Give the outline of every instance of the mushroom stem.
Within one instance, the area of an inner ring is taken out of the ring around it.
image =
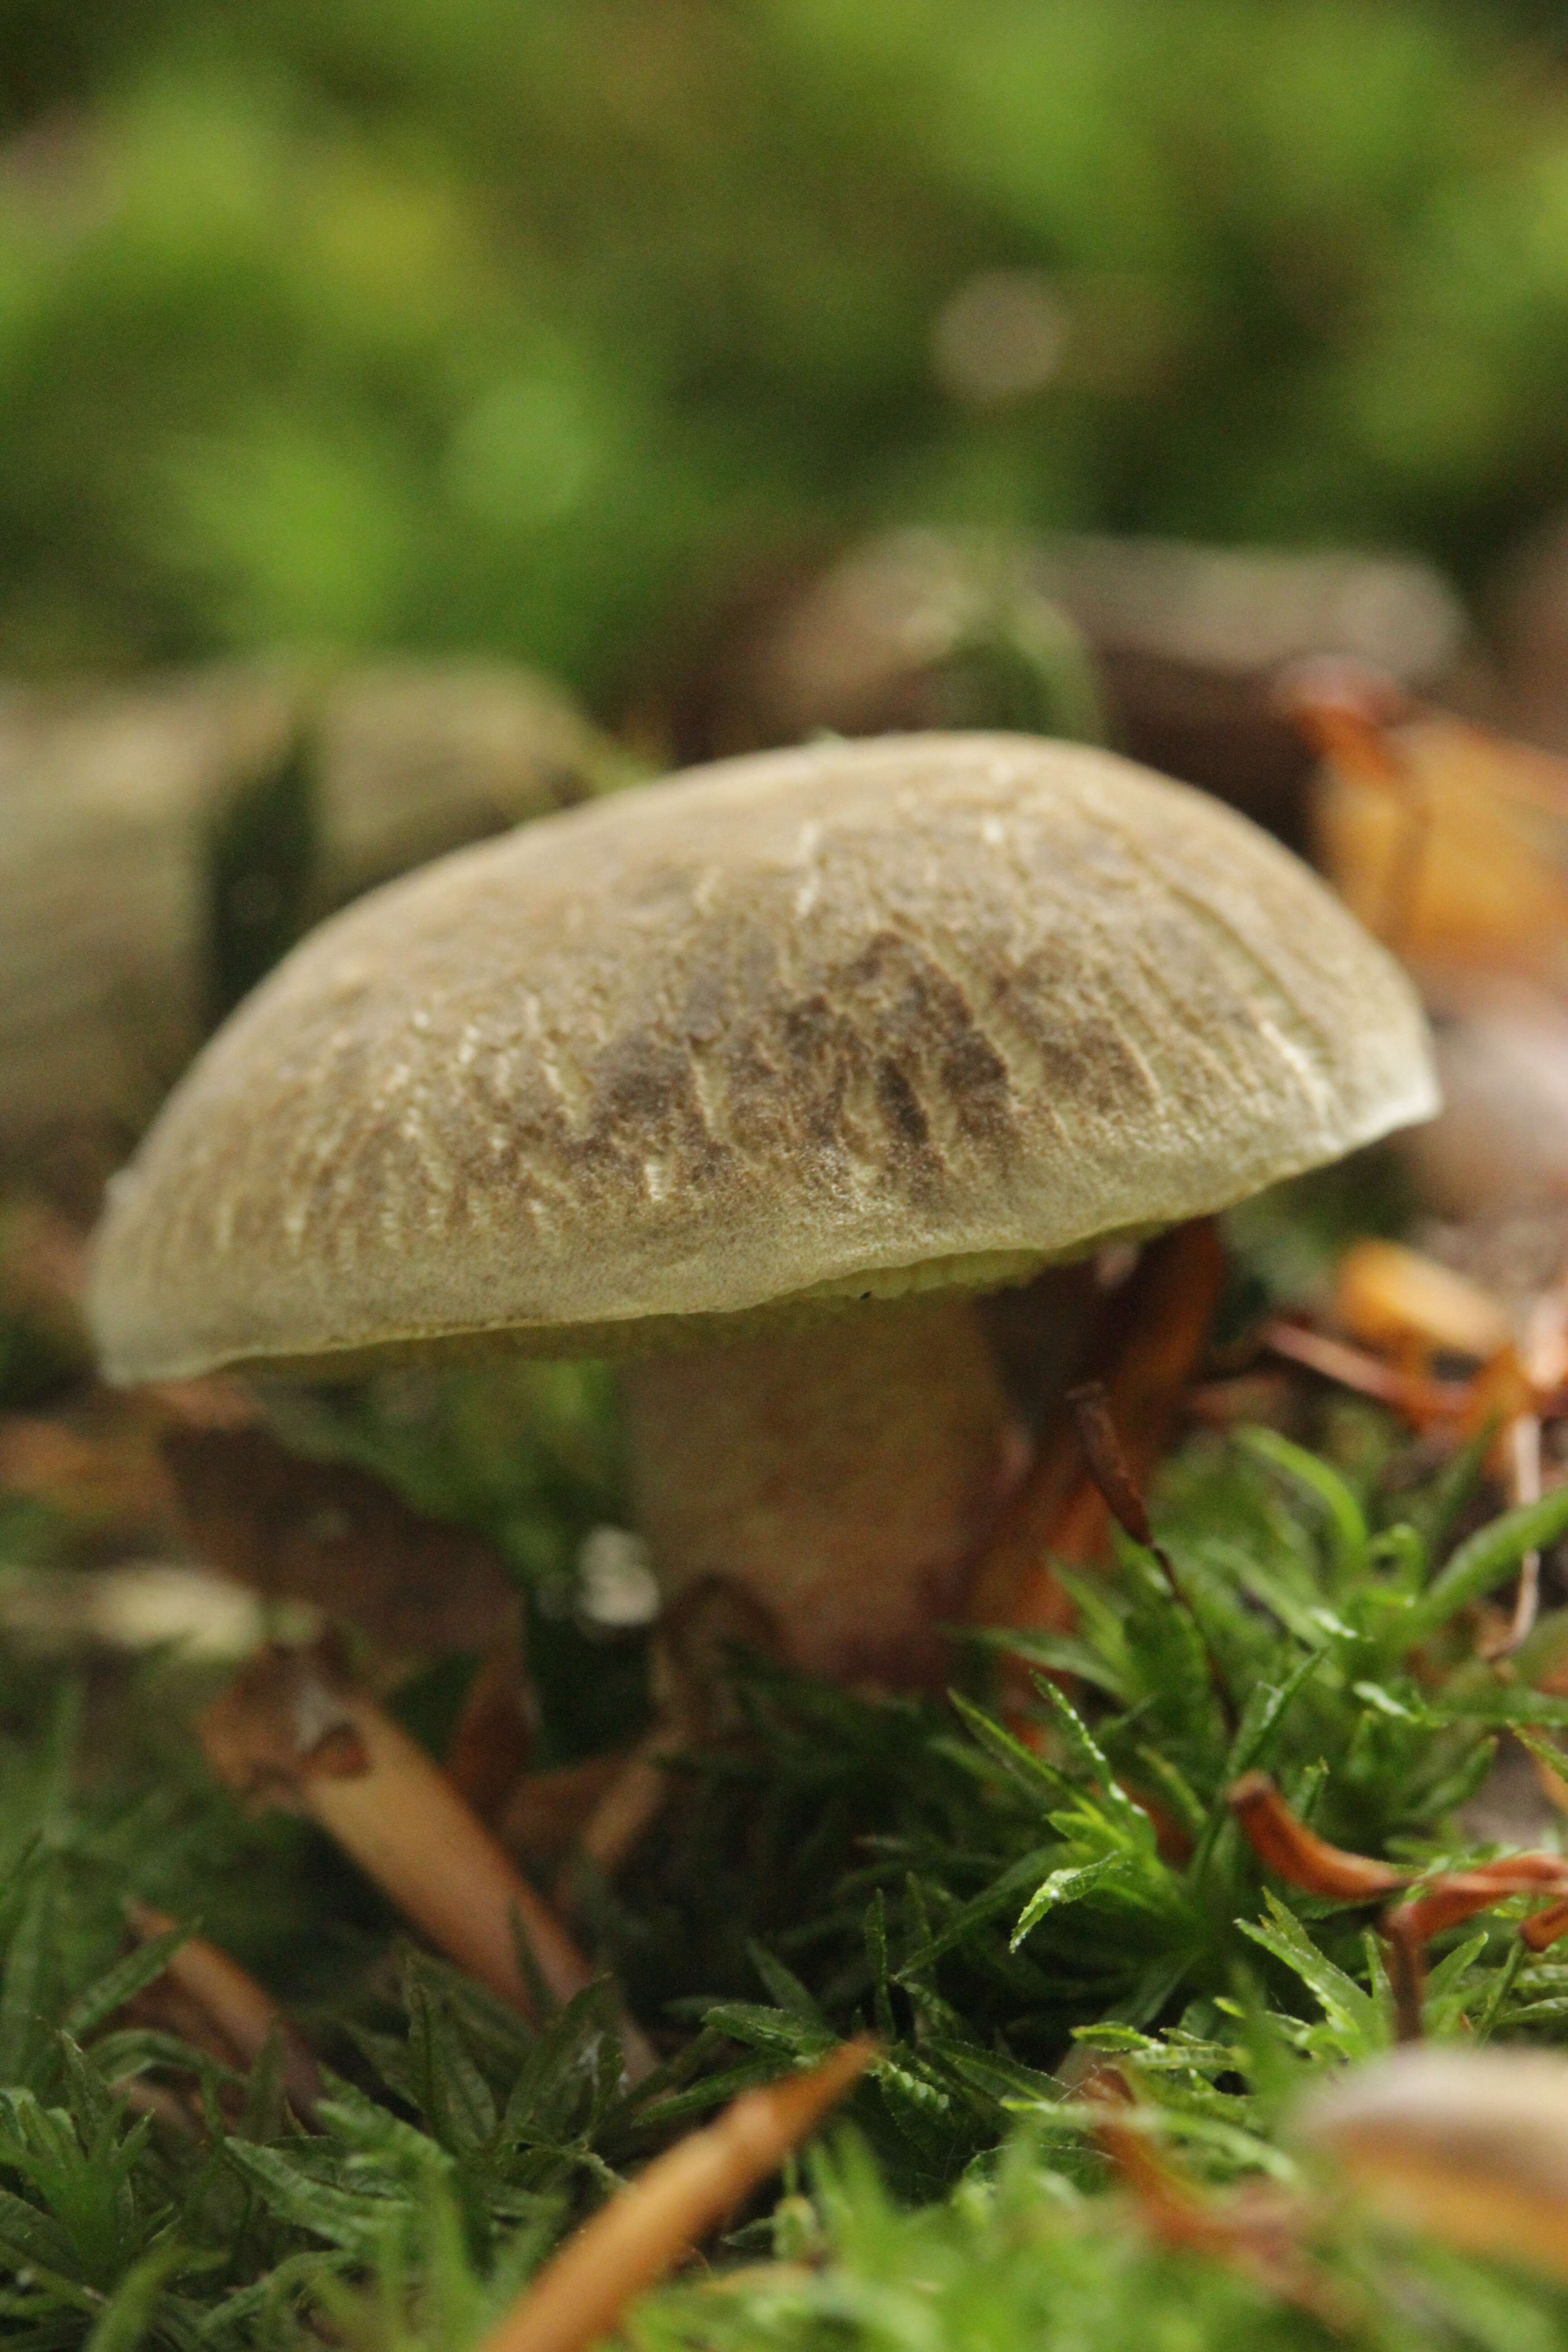
[[[662,1581],[675,1591],[714,1576],[745,1587],[774,1619],[784,1656],[801,1668],[849,1682],[866,1677],[910,1687],[940,1682],[945,1663],[942,1627],[961,1616],[967,1572],[1020,1472],[1026,1451],[972,1297],[856,1301],[809,1328],[723,1349],[637,1361],[625,1373],[635,1508]]]

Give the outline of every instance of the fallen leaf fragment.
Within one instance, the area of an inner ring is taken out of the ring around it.
[[[1479,1284],[1421,1252],[1384,1240],[1368,1239],[1352,1245],[1341,1259],[1337,1271],[1334,1303],[1336,1318],[1352,1338],[1372,1346],[1395,1349],[1414,1343],[1420,1349],[1449,1351],[1486,1360],[1510,1344],[1514,1335],[1505,1307]]]
[[[173,1531],[175,1499],[157,1452],[156,1432],[142,1411],[95,1398],[86,1411],[75,1410],[70,1417],[39,1414],[0,1414],[0,1488],[47,1507],[74,1528],[99,1528],[110,1523],[157,1534]]]
[[[1202,2254],[1253,2280],[1266,2291],[1308,2311],[1339,2332],[1348,2325],[1349,2309],[1334,2284],[1307,2260],[1302,2242],[1310,2216],[1303,2200],[1267,2184],[1248,2183],[1225,2196],[1207,2193],[1184,2178],[1159,2153],[1126,2080],[1117,2070],[1099,2066],[1085,2080],[1081,2093],[1095,2112],[1094,2137],[1131,2195],[1144,2227],[1163,2243]]]
[[[1568,2280],[1568,2060],[1545,2052],[1418,2046],[1397,2051],[1347,2072],[1303,2102],[1296,2119],[1297,2135],[1374,2211],[1395,2224],[1471,2252],[1496,2256]]]
[[[733,1664],[741,1653],[777,1660],[781,1648],[777,1622],[752,1592],[726,1579],[708,1576],[687,1587],[666,1611],[650,1644],[650,1681],[657,1716],[583,1823],[574,1864],[585,1863],[604,1879],[614,1876],[662,1811],[671,1792],[670,1761],[683,1751],[713,1747],[742,1727],[731,1692]],[[557,1895],[568,1896],[573,1872],[569,1869]]]
[[[494,1828],[528,1770],[536,1728],[529,1701],[520,1627],[511,1636],[496,1641],[483,1655],[470,1685],[447,1753],[446,1769],[456,1788],[480,1820]]]
[[[477,2352],[584,2352],[615,2326],[628,2299],[669,2273],[754,2189],[761,2184],[858,2081],[878,2054],[873,2040],[849,2041],[811,2070],[742,2095],[713,2123],[690,2134],[648,2166],[639,2178],[582,2227],[538,2276],[517,2305],[482,2340]]]
[[[564,1864],[605,1799],[637,1760],[638,1749],[617,1748],[574,1762],[526,1773],[514,1786],[494,1825],[504,1848],[517,1857],[545,1871]]]
[[[351,1619],[393,1656],[417,1656],[452,1649],[484,1650],[516,1634],[516,1591],[496,1552],[478,1537],[416,1512],[377,1478],[350,1465],[315,1461],[290,1453],[263,1427],[224,1428],[186,1426],[166,1432],[161,1451],[175,1486],[183,1530],[194,1553],[264,1596],[312,1602],[331,1615]]]
[[[1560,990],[1568,980],[1568,764],[1441,712],[1426,713],[1397,727],[1385,724],[1389,712],[1368,708],[1359,720],[1344,708],[1331,726],[1303,705],[1299,716],[1329,758],[1314,795],[1314,830],[1321,862],[1355,912],[1410,961],[1425,967],[1467,965],[1521,973]]]
[[[1553,1894],[1563,1899],[1522,1923],[1519,1934],[1528,1948],[1539,1951],[1568,1927],[1568,1856],[1545,1851],[1506,1853],[1468,1871],[1433,1874],[1426,1878],[1331,1845],[1301,1822],[1266,1773],[1252,1771],[1237,1781],[1226,1794],[1231,1810],[1260,1860],[1288,1883],[1321,1897],[1358,1903],[1400,1893],[1409,1898],[1386,1909],[1380,1923],[1388,1948],[1398,2040],[1412,2042],[1421,2038],[1426,1982],[1425,1948],[1430,1938],[1513,1895]]]

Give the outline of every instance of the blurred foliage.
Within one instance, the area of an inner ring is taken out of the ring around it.
[[[0,657],[9,670],[184,655],[270,641],[488,646],[551,665],[602,698],[617,695],[696,590],[874,520],[900,517],[1426,547],[1469,577],[1568,483],[1568,93],[1560,10],[1473,0],[921,0],[896,10],[830,0],[349,0],[226,6],[210,0],[0,0]],[[1011,373],[963,346],[1011,322],[1036,357]]]

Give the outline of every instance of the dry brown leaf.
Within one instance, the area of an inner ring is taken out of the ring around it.
[[[494,1827],[502,1843],[512,1855],[546,1872],[564,1863],[605,1799],[625,1775],[637,1752],[620,1748],[574,1763],[524,1775],[516,1785]]]
[[[305,1601],[360,1626],[384,1651],[399,1658],[450,1650],[486,1650],[516,1636],[516,1591],[499,1556],[480,1538],[416,1513],[381,1482],[358,1469],[295,1456],[260,1426],[232,1429],[184,1427],[167,1431],[162,1451],[176,1489],[183,1533],[195,1554],[268,1598]]]
[[[1389,730],[1369,726],[1361,739],[1341,736],[1317,784],[1314,827],[1321,863],[1352,909],[1418,967],[1469,966],[1521,975],[1561,993],[1568,990],[1568,764],[1443,714],[1432,714]]]
[[[1505,1307],[1478,1283],[1414,1249],[1384,1240],[1367,1239],[1346,1250],[1336,1271],[1334,1317],[1352,1338],[1373,1347],[1394,1350],[1413,1345],[1420,1353],[1451,1352],[1486,1360],[1511,1344],[1514,1333]]]
[[[521,1627],[510,1637],[500,1640],[485,1654],[470,1684],[447,1754],[446,1768],[456,1788],[482,1821],[495,1827],[525,1775],[533,1749],[535,1727],[524,1670]]]
[[[110,1524],[136,1531],[142,1539],[169,1539],[177,1521],[175,1495],[158,1452],[157,1427],[141,1404],[100,1393],[59,1414],[0,1415],[0,1487],[48,1507],[75,1527],[99,1528]]]

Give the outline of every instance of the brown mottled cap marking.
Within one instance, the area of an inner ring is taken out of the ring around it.
[[[730,1318],[808,1294],[1005,1280],[1114,1232],[1150,1229],[1215,1209],[1436,1109],[1426,1028],[1413,991],[1391,960],[1296,859],[1218,803],[1102,751],[1023,737],[917,735],[748,756],[535,823],[377,891],[313,933],[240,1009],[192,1066],[114,1190],[99,1241],[92,1308],[109,1376],[121,1381],[381,1351],[488,1337],[546,1353],[664,1337],[666,1318]]]

